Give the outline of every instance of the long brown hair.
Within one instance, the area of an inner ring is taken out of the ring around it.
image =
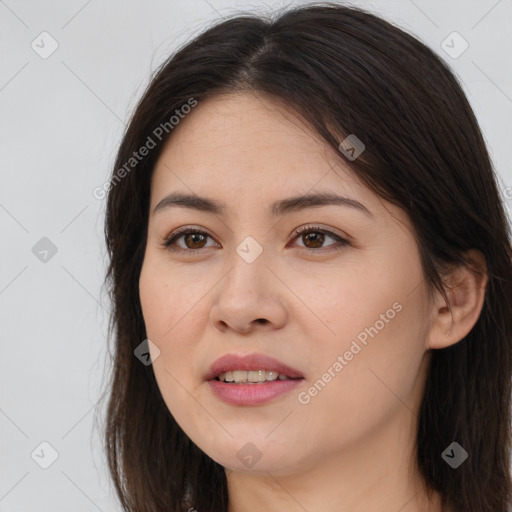
[[[113,361],[104,441],[110,472],[123,509],[130,512],[170,512],[193,506],[200,512],[226,512],[228,499],[225,469],[200,450],[179,427],[163,401],[152,370],[134,357],[134,350],[147,337],[137,288],[146,245],[151,174],[163,146],[172,134],[169,118],[192,98],[198,102],[221,93],[249,90],[265,93],[293,108],[336,150],[345,136],[355,134],[365,145],[364,153],[348,165],[376,194],[405,210],[414,225],[426,282],[432,290],[444,291],[442,268],[445,263],[468,264],[463,253],[475,248],[484,254],[489,276],[483,309],[475,326],[463,340],[448,348],[433,352],[420,412],[417,439],[417,461],[429,491],[439,491],[444,508],[456,512],[508,512],[512,495],[511,473],[512,281],[511,245],[506,216],[490,158],[475,116],[456,78],[442,59],[417,39],[382,18],[363,10],[326,2],[288,9],[273,18],[246,14],[217,23],[178,50],[159,67],[134,112],[120,146],[112,175],[106,206],[105,237],[110,261],[105,279],[113,307],[108,333],[113,341]],[[440,455],[454,440],[469,452],[469,458],[455,471]],[[156,144],[143,159],[129,160],[150,138]],[[188,491],[192,502],[181,503]]]

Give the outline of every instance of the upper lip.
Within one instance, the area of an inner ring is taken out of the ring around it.
[[[215,361],[206,375],[204,380],[210,380],[214,379],[221,373],[229,371],[241,370],[250,371],[262,370],[273,371],[285,375],[290,378],[303,378],[303,375],[297,370],[287,365],[276,359],[266,355],[257,353],[243,355],[233,354],[227,354],[222,356]]]

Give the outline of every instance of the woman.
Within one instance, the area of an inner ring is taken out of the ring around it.
[[[508,512],[512,495],[510,456],[512,301],[512,264],[507,222],[490,159],[474,114],[453,74],[433,52],[411,35],[364,10],[327,3],[291,9],[273,20],[247,15],[220,22],[188,43],[159,68],[136,108],[119,150],[108,194],[105,231],[110,260],[107,276],[114,308],[111,324],[115,349],[105,440],[113,481],[125,511],[209,511],[284,510]]]

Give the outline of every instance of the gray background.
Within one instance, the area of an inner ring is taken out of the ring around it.
[[[96,406],[108,372],[106,334],[109,305],[101,288],[106,262],[102,230],[105,201],[94,198],[93,190],[107,180],[126,121],[156,66],[178,45],[201,31],[209,22],[238,10],[284,6],[308,2],[238,2],[219,0],[128,1],[112,0],[34,1],[0,0],[0,160],[1,164],[0,213],[1,238],[0,293],[1,336],[0,381],[0,511],[119,511],[106,471],[98,427],[103,410]],[[445,58],[459,76],[483,130],[511,213],[512,201],[512,147],[510,143],[512,104],[512,70],[509,59],[512,46],[512,0],[445,1],[445,0],[352,1],[375,11],[416,35]],[[464,43],[457,36],[445,39],[456,30],[470,46],[458,57]],[[452,47],[450,56],[441,46],[444,39]],[[51,448],[41,442],[49,443],[59,456],[53,461]],[[53,44],[58,44],[57,50],[48,57]]]

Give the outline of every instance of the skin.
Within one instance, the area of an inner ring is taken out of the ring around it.
[[[286,107],[259,93],[221,95],[201,103],[175,128],[156,165],[152,181],[147,245],[140,277],[140,297],[147,334],[161,353],[152,350],[154,372],[165,403],[183,430],[207,454],[227,469],[230,512],[339,510],[345,512],[440,511],[438,494],[427,500],[415,463],[414,452],[417,415],[432,349],[445,347],[460,341],[475,324],[482,306],[486,277],[455,267],[451,275],[450,309],[440,294],[429,295],[410,221],[404,211],[382,200],[359,181],[344,159]],[[233,406],[218,400],[203,377],[214,361],[224,353],[244,353],[263,352],[302,372],[306,379],[295,390],[261,406]],[[353,208],[332,205],[305,209],[273,219],[265,211],[273,201],[297,195],[328,190],[361,202],[372,216]],[[308,391],[349,348],[358,334],[374,324],[397,302],[403,307],[307,404],[298,402],[298,393]],[[178,191],[210,197],[226,204],[225,216],[174,206],[154,214],[153,209],[167,194]],[[174,254],[161,245],[179,227],[189,225],[210,235],[202,243],[182,237],[175,243],[190,254]],[[316,245],[304,234],[294,236],[295,228],[314,223],[350,241],[337,252],[338,242],[326,234],[323,244]],[[264,249],[261,255],[248,264],[235,249],[249,235]],[[249,469],[236,455],[250,441],[261,452],[261,459]],[[475,262],[485,265],[478,253],[474,253]],[[317,255],[306,254],[306,247],[318,251]]]

